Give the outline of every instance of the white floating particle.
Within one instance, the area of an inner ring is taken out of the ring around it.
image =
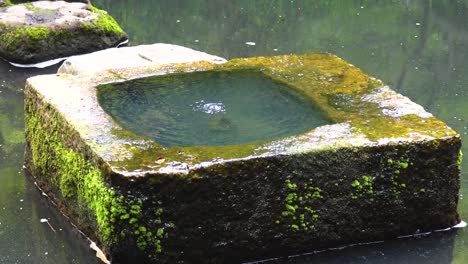
[[[421,24],[418,22],[415,23],[416,26],[420,26]]]
[[[254,42],[245,42],[246,45],[253,46],[257,44]]]
[[[194,41],[198,43],[200,41],[197,39]]]
[[[274,51],[278,51],[278,49],[276,48],[274,49],[272,50]]]
[[[176,23],[180,23],[180,20],[176,20]]]
[[[20,199],[20,202],[23,202],[24,200],[25,199]]]
[[[41,221],[39,222],[43,223],[48,222],[48,220],[44,218],[43,218],[39,220]]]

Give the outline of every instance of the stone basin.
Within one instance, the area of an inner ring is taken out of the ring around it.
[[[68,59],[55,74],[38,76],[28,79],[25,90],[26,139],[27,143],[26,166],[38,183],[80,229],[97,242],[114,262],[209,263],[236,263],[297,254],[335,246],[394,238],[400,236],[450,227],[460,222],[457,207],[460,182],[461,143],[459,135],[445,124],[406,97],[397,93],[381,82],[334,55],[315,53],[225,60],[221,58],[166,43],[118,49],[111,49]],[[158,143],[158,139],[125,129],[123,123],[104,110],[98,97],[101,90],[109,85],[118,91],[135,82],[144,82],[152,78],[180,80],[195,74],[235,74],[239,72],[255,72],[305,97],[328,121],[326,125],[313,126],[297,134],[227,145],[166,145]]]

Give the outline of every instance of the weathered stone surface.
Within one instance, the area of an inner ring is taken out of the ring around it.
[[[0,56],[11,62],[22,64],[30,64],[63,57],[91,52],[102,49],[114,47],[126,40],[127,36],[115,21],[106,12],[83,3],[69,3],[62,1],[39,1],[35,2],[15,5],[0,9]]]
[[[79,227],[93,238],[98,240],[116,262],[157,261],[168,263],[236,263],[310,251],[316,249],[352,243],[388,239],[393,237],[449,227],[459,222],[457,208],[461,154],[459,136],[445,124],[408,99],[339,58],[329,54],[312,54],[237,59],[226,62],[220,58],[176,46],[157,44],[156,45],[109,50],[71,58],[60,68],[58,74],[38,76],[28,79],[25,92],[27,154],[26,165],[38,182],[62,207]],[[234,71],[251,69],[301,91],[313,101],[335,124],[314,128],[307,133],[271,141],[229,146],[162,147],[157,143],[123,129],[106,114],[97,102],[96,89],[100,84],[162,74],[187,74],[194,71]]]
[[[5,0],[0,0],[0,7],[5,7],[11,4]]]

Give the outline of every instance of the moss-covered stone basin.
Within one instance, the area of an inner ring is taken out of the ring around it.
[[[395,92],[381,82],[334,55],[315,53],[225,60],[221,58],[166,43],[119,49],[112,49],[72,58],[66,61],[56,74],[39,76],[28,79],[25,91],[26,134],[27,148],[26,166],[38,182],[85,233],[99,242],[114,261],[123,262],[138,259],[142,262],[180,263],[233,263],[301,253],[326,247],[379,240],[453,226],[460,221],[457,211],[461,154],[459,136],[444,123],[407,98]],[[98,102],[98,87],[153,76],[185,76],[194,72],[213,74],[232,74],[240,71],[257,72],[306,97],[331,122],[294,135],[235,145],[194,146],[164,146],[149,138],[126,130],[107,113]]]

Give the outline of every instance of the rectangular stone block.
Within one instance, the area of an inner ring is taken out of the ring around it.
[[[28,79],[25,91],[25,100],[27,151],[26,166],[41,187],[45,189],[79,228],[99,244],[115,262],[208,263],[234,263],[302,253],[329,247],[394,238],[400,236],[450,227],[460,222],[457,209],[461,155],[459,135],[418,105],[341,59],[331,54],[310,54],[234,59],[227,62],[221,58],[173,45],[153,45],[109,50],[68,59],[56,74],[39,76]],[[308,98],[331,123],[292,136],[235,145],[213,146],[163,146],[156,141],[125,129],[104,111],[97,98],[100,85],[160,75],[184,76],[193,72],[229,72],[252,71],[284,85]]]

